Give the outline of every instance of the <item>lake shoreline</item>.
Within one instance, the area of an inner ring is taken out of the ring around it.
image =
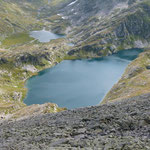
[[[17,53],[13,55],[12,54],[12,59],[7,59],[10,57],[6,57],[7,62],[6,65],[4,64],[4,69],[7,65],[9,66],[10,65],[12,69],[11,70],[12,72],[16,79],[14,82],[14,84],[10,86],[10,92],[8,91],[4,93],[4,97],[5,95],[9,98],[10,102],[4,102],[5,106],[7,106],[7,108],[6,109],[2,108],[2,113],[12,114],[13,113],[23,108],[29,107],[24,103],[24,97],[25,99],[27,93],[27,89],[25,88],[25,84],[28,79],[36,75],[41,71],[52,67],[64,60],[70,60],[81,59],[79,60],[85,59],[100,58],[104,56],[96,56],[96,55],[88,57],[85,56],[81,57],[67,55],[69,51],[71,48],[67,45],[68,41],[67,39],[57,39],[44,44],[37,42],[39,43],[32,43],[14,48]],[[27,71],[22,68],[27,65],[24,61],[21,60],[21,57],[27,59],[29,65],[36,69],[36,71],[34,72]],[[23,80],[18,80],[18,78],[14,72],[18,72],[19,70],[20,78],[23,78]],[[18,59],[16,63],[20,64],[20,66],[14,68],[15,65],[16,67],[16,64],[14,64],[16,56]],[[50,55],[49,57],[49,54],[53,51],[55,52]],[[21,52],[19,47],[21,47],[22,51]],[[19,81],[19,88],[17,84]],[[12,77],[7,78],[10,80]],[[2,89],[5,89],[4,85]],[[52,49],[55,47],[55,50]],[[42,66],[40,65],[42,62]],[[33,58],[33,61],[32,60],[31,58]],[[35,58],[36,61],[34,61]],[[26,50],[29,49],[28,51]]]
[[[102,59],[106,57],[100,57],[98,58],[93,58],[85,59],[79,58],[81,59],[75,59],[78,60],[83,60],[88,61],[86,60],[90,60],[94,59],[92,60],[97,59]],[[49,69],[49,67],[43,70],[45,70],[45,71],[50,69],[54,67],[56,64],[57,63],[53,64]],[[39,75],[40,72],[44,72],[43,71],[42,69],[41,71],[39,71],[37,75]],[[136,50],[140,50],[140,52],[144,51],[140,49],[133,49]],[[66,59],[62,59],[62,61],[59,62],[62,62],[64,60],[66,60]],[[106,95],[109,91],[104,95],[105,98]],[[118,77],[120,78],[116,81],[118,82],[118,81],[121,77]],[[98,105],[100,102],[100,101],[96,104]],[[59,103],[52,101],[57,104]],[[40,104],[46,103],[44,102]],[[90,105],[88,106],[92,106],[94,105]],[[114,85],[113,83],[112,87]],[[123,50],[126,51],[128,50]],[[112,56],[113,56],[113,55],[109,55]],[[35,103],[38,104],[40,103]],[[82,106],[85,107],[87,106]],[[115,55],[117,54],[113,54]],[[108,55],[107,57],[109,57]],[[120,75],[122,76],[122,74]],[[99,99],[101,99],[100,97]],[[26,103],[25,101],[24,103]],[[33,104],[35,104],[34,102]],[[63,107],[65,107],[64,105]],[[130,50],[129,49],[129,51],[130,51]],[[123,72],[124,72],[124,71],[123,70]],[[32,78],[32,77],[31,76],[31,78]],[[28,94],[27,95],[28,97]],[[43,99],[44,99],[44,98],[43,97]],[[25,99],[24,98],[24,100],[25,100]],[[47,100],[47,102],[48,102],[48,101]],[[101,100],[101,102],[102,102],[102,101]],[[60,106],[60,105],[59,104],[59,106]],[[61,105],[61,107],[62,107],[62,106]]]

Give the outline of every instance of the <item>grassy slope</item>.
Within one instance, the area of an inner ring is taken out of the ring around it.
[[[34,0],[30,1],[24,0],[21,2],[18,0],[14,0],[10,1],[8,0],[4,0],[6,1],[1,1],[0,10],[0,42],[2,43],[1,47],[9,48],[8,47],[26,43],[32,41],[33,39],[28,36],[27,33],[32,30],[34,29],[38,29],[43,28],[43,26],[49,27],[49,29],[51,28],[54,32],[59,33],[64,33],[65,29],[69,25],[67,21],[62,19],[60,16],[53,14],[53,11],[56,11],[57,9],[62,7],[63,3],[69,3],[69,0],[63,1],[53,0],[48,4],[48,0]],[[45,6],[45,9],[40,9]],[[39,11],[40,13],[42,15],[39,15]]]
[[[109,102],[111,101],[115,101],[121,99],[128,98],[140,95],[147,93],[149,93],[150,89],[150,54],[150,50],[144,51],[146,52],[141,53],[137,59],[130,63],[122,77],[117,84],[116,83],[108,93],[102,102],[103,103]]]
[[[33,27],[35,23],[37,23],[36,19],[33,16],[22,10],[22,8],[18,5],[14,3],[2,1],[0,7],[0,19],[1,17],[0,24],[0,34],[2,35],[6,35],[10,34],[9,35],[13,33],[23,31],[29,29],[27,28],[32,28],[32,25]]]
[[[28,33],[18,33],[14,34],[6,38],[2,41],[2,46],[5,47],[9,47],[14,46],[18,44],[24,44],[29,42],[35,39],[31,37],[30,37]]]
[[[23,105],[23,100],[25,97],[27,90],[24,86],[25,85],[25,81],[30,77],[37,74],[38,72],[39,71],[52,66],[57,62],[63,60],[67,50],[68,50],[68,46],[65,43],[65,39],[56,39],[58,40],[53,40],[50,42],[46,44],[44,44],[36,42],[25,44],[12,48],[6,52],[5,51],[1,53],[0,54],[0,107],[0,113],[4,112],[5,114],[17,112],[15,111],[18,110],[22,107],[26,107],[24,103]],[[27,69],[23,68],[27,66],[28,66],[35,69],[35,71],[31,71]]]

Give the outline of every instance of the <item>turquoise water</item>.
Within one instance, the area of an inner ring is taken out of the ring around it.
[[[25,102],[27,105],[36,104],[42,104],[48,102],[56,103],[61,107],[66,107],[69,109],[79,108],[80,107],[91,106],[99,104],[106,94],[111,88],[121,77],[125,69],[130,62],[137,57],[142,50],[135,49],[131,50],[123,50],[116,54],[109,56],[97,59],[79,60],[66,60],[55,66],[54,67],[40,72],[39,75],[33,77],[28,80],[26,85],[29,89]]]

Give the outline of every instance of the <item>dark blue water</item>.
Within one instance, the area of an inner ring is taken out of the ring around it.
[[[135,50],[123,50],[116,54],[109,56],[97,59],[83,60],[66,60],[62,62],[54,67],[43,71],[39,73],[39,75],[33,77],[28,80],[27,85],[29,91],[25,100],[26,105],[37,104],[42,104],[48,102],[56,103],[61,107],[66,107],[69,109],[82,107],[95,105],[99,104],[106,94],[116,82],[120,79],[128,64],[134,59],[135,59],[142,50],[133,49]]]

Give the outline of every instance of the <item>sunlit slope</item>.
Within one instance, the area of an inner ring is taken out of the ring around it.
[[[30,14],[22,10],[19,5],[18,5],[14,3],[9,2],[1,1],[0,8],[0,32],[1,36],[0,37],[3,38],[3,35],[11,34],[17,32],[19,32],[25,30],[29,28],[33,28],[31,27],[35,25],[33,24],[37,22],[37,21]]]

